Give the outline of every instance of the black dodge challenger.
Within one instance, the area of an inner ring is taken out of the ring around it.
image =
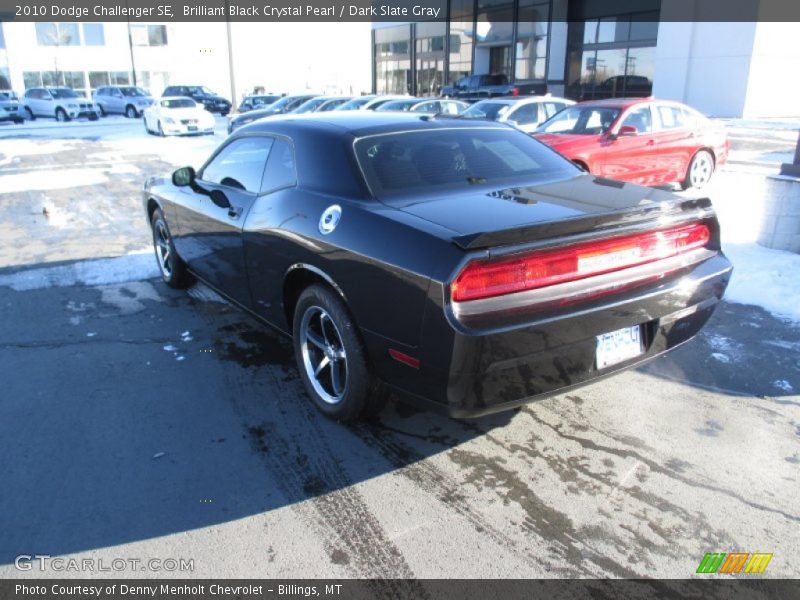
[[[226,140],[196,173],[190,166],[176,170],[170,179],[150,178],[142,195],[160,270],[167,285],[183,288],[198,278],[259,319],[292,337],[299,370],[311,399],[326,415],[346,421],[376,408],[386,389],[457,417],[478,416],[565,391],[651,359],[691,339],[708,320],[726,288],[733,267],[721,252],[719,225],[709,199],[686,200],[671,193],[591,176],[541,143],[507,125],[410,114],[332,113],[267,120],[244,127]]]

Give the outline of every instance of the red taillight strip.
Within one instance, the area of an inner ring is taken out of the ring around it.
[[[452,302],[453,314],[458,318],[488,314],[497,312],[545,306],[564,306],[597,298],[625,290],[629,290],[657,280],[668,274],[708,259],[716,255],[716,251],[702,248],[664,259],[643,264],[627,269],[606,273],[594,277],[571,281],[542,288],[533,289],[516,293],[464,302]]]
[[[623,270],[686,253],[707,245],[710,239],[710,230],[702,222],[668,229],[576,244],[559,249],[536,251],[507,258],[474,261],[467,264],[451,285],[451,299],[455,302],[467,302],[547,287]]]

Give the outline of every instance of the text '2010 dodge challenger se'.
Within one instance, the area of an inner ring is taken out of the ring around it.
[[[719,225],[709,199],[684,199],[671,193],[589,175],[538,141],[505,125],[407,114],[335,113],[271,119],[244,127],[228,138],[196,173],[190,166],[176,170],[171,179],[151,178],[146,182],[143,196],[159,266],[166,284],[182,288],[198,277],[248,312],[292,337],[299,370],[310,397],[322,412],[339,420],[352,419],[378,407],[385,389],[457,417],[476,416],[509,408],[579,386],[660,355],[693,337],[711,316],[728,283],[732,267],[721,251]]]

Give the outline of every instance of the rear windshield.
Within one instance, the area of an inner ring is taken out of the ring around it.
[[[192,108],[198,106],[193,100],[186,98],[179,98],[177,99],[165,100],[161,101],[161,106],[168,108]]]
[[[464,118],[470,118],[488,120],[496,120],[510,109],[510,105],[506,103],[502,103],[486,101],[481,101],[471,106],[465,111],[462,114]]]
[[[420,195],[431,192],[455,191],[481,185],[506,187],[530,184],[556,177],[568,177],[576,174],[576,168],[568,161],[522,132],[509,129],[474,129],[429,130],[387,134],[360,139],[355,144],[356,154],[368,184],[374,195],[380,198],[402,195]]]

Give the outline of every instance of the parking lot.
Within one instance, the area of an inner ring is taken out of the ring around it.
[[[289,344],[199,284],[184,294],[159,281],[139,192],[145,178],[187,164],[198,165],[225,136],[225,121],[219,117],[214,137],[162,138],[146,135],[140,120],[111,117],[95,123],[30,123],[0,128],[0,382],[0,432],[4,456],[0,464],[0,576],[87,576],[79,572],[20,570],[13,564],[20,553],[111,560],[192,558],[193,571],[158,571],[159,576],[224,577],[624,577],[691,577],[706,552],[773,552],[765,577],[799,577],[800,519],[800,324],[756,306],[725,301],[696,340],[649,365],[519,410],[474,420],[455,420],[395,403],[368,423],[344,426],[323,418],[305,397]],[[707,192],[724,207],[732,227],[747,220],[745,201],[720,196],[755,176],[734,163],[720,172]],[[791,134],[768,143],[743,132],[734,148],[742,162],[781,159],[791,151]],[[98,576],[153,576],[152,569],[127,567]]]

